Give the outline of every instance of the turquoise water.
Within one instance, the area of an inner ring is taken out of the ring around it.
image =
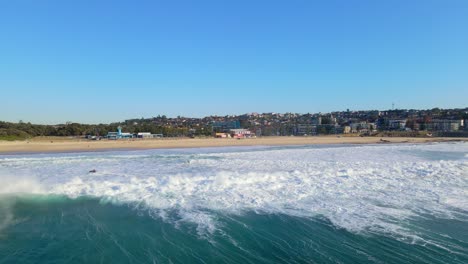
[[[199,149],[195,150],[162,150],[77,154],[10,155],[0,158],[0,263],[468,263],[468,165],[466,144],[438,144],[432,145],[313,147]],[[88,174],[88,168],[97,169],[97,174]]]

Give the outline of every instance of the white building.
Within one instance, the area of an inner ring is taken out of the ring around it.
[[[447,132],[452,131],[457,131],[462,127],[464,123],[463,120],[453,120],[441,119],[437,119],[432,121],[432,124],[428,125],[428,130],[437,131],[443,131]]]
[[[152,134],[149,132],[140,132],[137,134],[137,138],[161,138],[164,136],[161,134]]]
[[[152,134],[149,132],[141,132],[137,133],[137,138],[153,138]]]
[[[233,138],[248,138],[252,136],[252,132],[250,130],[246,129],[230,129],[229,131]]]
[[[407,120],[405,119],[390,119],[389,121],[388,119],[388,124],[389,128],[394,129],[400,129],[404,130],[406,128],[406,124]]]

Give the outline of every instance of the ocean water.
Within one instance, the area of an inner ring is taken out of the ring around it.
[[[438,143],[415,145],[360,145],[281,147],[250,147],[123,151],[108,152],[4,155],[0,156],[0,263],[468,263],[468,143]]]

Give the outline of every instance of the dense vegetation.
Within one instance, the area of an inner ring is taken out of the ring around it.
[[[21,122],[17,123],[3,122],[0,121],[0,140],[19,140],[39,136],[80,136],[89,135],[104,136],[111,131],[117,131],[117,127],[121,126],[123,131],[131,133],[146,132],[150,132],[154,134],[163,134],[170,137],[196,135],[207,135],[211,134],[211,130],[209,128],[197,129],[192,129],[188,127],[176,127],[156,125],[150,122],[138,123],[122,123],[102,124],[94,125],[74,123],[70,123],[59,125],[40,125]]]

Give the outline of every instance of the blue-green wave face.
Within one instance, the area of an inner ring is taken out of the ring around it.
[[[0,263],[468,263],[468,144],[459,144],[278,147],[134,151],[0,156]]]

